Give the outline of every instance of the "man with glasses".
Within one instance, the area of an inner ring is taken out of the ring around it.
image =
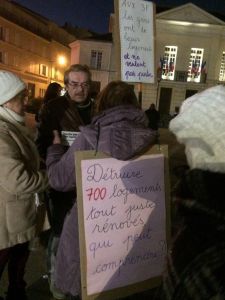
[[[58,130],[61,135],[64,146],[65,146],[65,152],[79,134],[79,126],[89,124],[94,113],[94,101],[90,98],[91,73],[88,67],[84,65],[77,64],[71,65],[69,69],[65,71],[64,77],[64,81],[66,92],[64,95],[49,101],[44,108],[40,116],[40,122],[38,125],[38,136],[36,142],[39,152],[44,162],[46,156],[47,148],[52,144],[53,136],[53,130]],[[58,245],[59,239],[62,229],[65,216],[72,206],[76,197],[75,191],[67,192],[60,192],[50,189],[48,193],[49,211],[49,215],[51,227],[51,233],[48,246],[48,269],[50,273],[50,289],[53,295],[57,299],[65,299],[64,295],[54,287],[54,283],[51,279],[51,275],[54,270],[55,257]]]

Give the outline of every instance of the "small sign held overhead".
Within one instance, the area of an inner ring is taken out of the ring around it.
[[[155,79],[154,38],[154,6],[153,2],[132,0],[115,0],[115,8],[118,31],[120,50],[119,48],[121,64],[121,80],[128,82],[147,83],[154,83]]]

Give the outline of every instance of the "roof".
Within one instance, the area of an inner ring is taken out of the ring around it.
[[[191,2],[187,2],[187,3],[180,5],[172,5],[162,6],[156,5],[156,11],[157,17],[162,17],[160,16],[167,15],[168,17],[168,14],[183,10],[188,8],[197,11],[206,17],[207,16],[209,21],[210,20],[222,24],[220,21],[225,22],[225,14],[224,14],[221,12],[214,12],[201,7]]]

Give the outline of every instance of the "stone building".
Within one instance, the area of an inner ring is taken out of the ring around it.
[[[161,114],[167,114],[175,111],[175,106],[179,107],[183,100],[197,92],[225,81],[225,22],[191,3],[190,3],[156,14],[156,62],[158,69],[157,83],[155,88],[150,88],[147,99],[151,99],[150,102],[156,102]],[[156,96],[158,88],[158,99]],[[148,106],[146,102],[144,106]]]
[[[155,84],[142,84],[142,107],[145,109],[149,107],[150,103],[155,103],[162,115],[166,115],[171,114],[175,111],[175,107],[179,107],[183,100],[197,92],[225,81],[225,22],[221,19],[205,11],[192,3],[188,3],[156,14],[156,34],[155,61],[157,72],[155,80]],[[77,40],[70,44],[71,50],[71,59],[72,63],[76,62],[87,63],[91,67],[94,79],[98,84],[99,89],[103,88],[108,81],[115,79],[119,79],[116,66],[117,62],[115,50],[115,45],[113,39],[108,36],[104,36],[101,41],[100,37],[93,37],[88,40]],[[114,15],[110,16],[109,30],[113,35],[114,25],[116,27]],[[138,96],[138,84],[133,84],[135,90]]]
[[[43,97],[48,84],[53,81],[63,84],[63,75],[65,70],[70,64],[70,57],[71,53],[69,45],[76,37],[69,33],[52,22],[41,16],[13,2],[6,0],[0,0],[0,69],[8,70],[13,72],[20,76],[27,84],[30,98],[39,97]]]
[[[156,30],[155,41],[155,61],[157,73],[156,72],[155,84],[143,84],[142,91],[142,108],[147,109],[151,103],[155,103],[162,115],[172,114],[181,104],[183,100],[197,92],[205,89],[216,84],[225,82],[225,23],[222,19],[210,14],[192,3],[188,3],[156,14],[155,19],[155,26]],[[138,95],[138,83],[134,87]],[[115,60],[111,67],[115,70]]]

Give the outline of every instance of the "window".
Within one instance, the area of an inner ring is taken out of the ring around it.
[[[46,65],[42,64],[40,64],[40,75],[46,76],[47,78],[48,71],[48,67]]]
[[[164,56],[162,60],[162,79],[173,80],[174,80],[175,73],[175,69],[177,53],[177,47],[175,46],[167,46],[165,47]]]
[[[13,65],[17,67],[19,67],[20,61],[20,57],[17,55],[15,55],[13,59]]]
[[[39,90],[39,97],[43,98],[45,94],[46,90],[41,88]]]
[[[92,50],[91,53],[91,59],[90,66],[93,68],[97,69],[101,69],[102,59],[102,52],[100,51]]]
[[[28,97],[29,99],[33,99],[35,95],[35,84],[28,82]]]
[[[18,32],[16,32],[15,35],[15,45],[19,47],[23,46],[22,45],[21,34]]]
[[[58,80],[58,74],[59,72],[57,68],[56,67],[52,67],[51,72],[51,78],[57,80]]]
[[[4,27],[0,26],[0,40],[7,41],[8,43],[9,39],[9,29]]]
[[[0,51],[0,63],[7,64],[8,55],[7,52]]]
[[[4,40],[4,28],[2,27],[0,27],[0,40]]]
[[[192,48],[189,60],[188,74],[187,81],[190,82],[200,82],[201,72],[201,65],[202,67],[204,49],[194,48]]]
[[[32,73],[36,73],[35,70],[35,63],[34,62],[30,62],[29,65],[29,72]]]
[[[220,68],[219,81],[225,81],[225,51],[223,51],[222,56]]]

